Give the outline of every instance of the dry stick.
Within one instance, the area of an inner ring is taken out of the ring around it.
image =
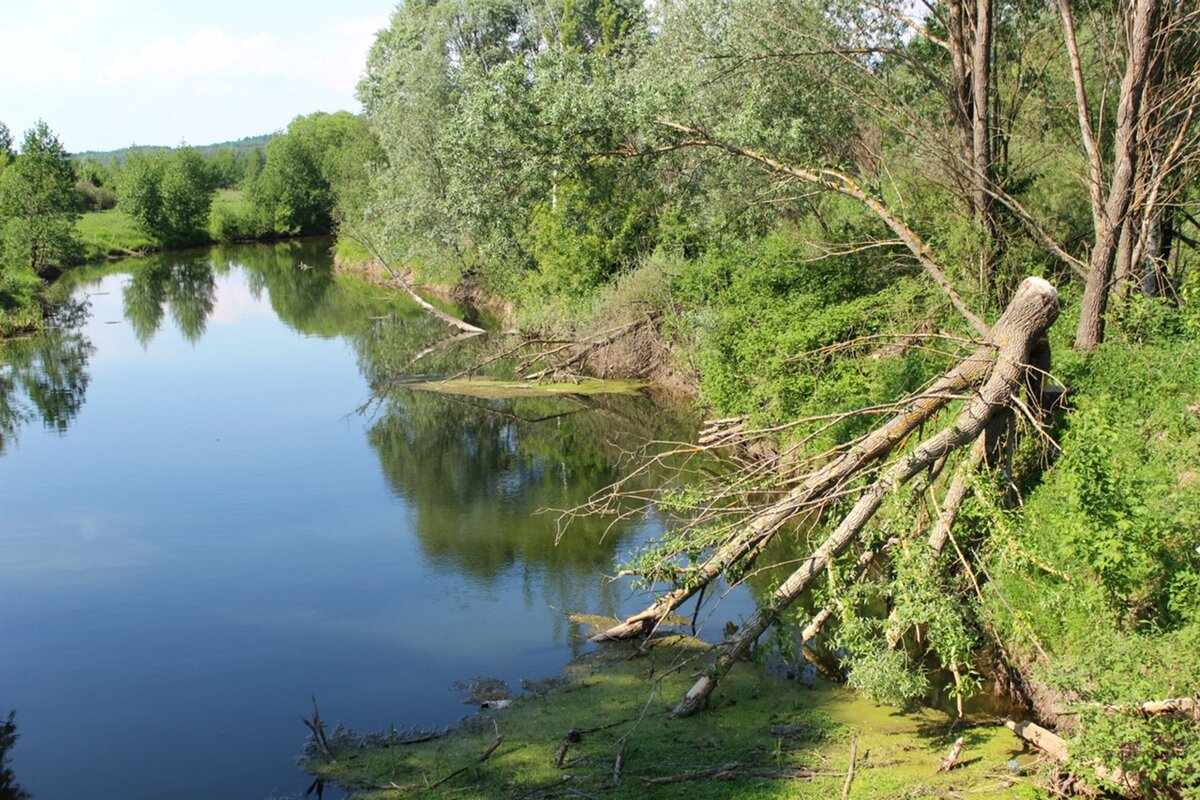
[[[623,766],[624,754],[628,739],[629,733],[627,733],[619,740],[613,768],[613,777],[612,781],[614,786],[619,785]]]
[[[957,738],[947,756],[935,772],[937,773],[948,772],[956,766],[959,757],[964,747],[965,742],[965,738],[961,736]]]
[[[722,652],[709,672],[697,681],[675,708],[673,716],[689,716],[702,708],[721,678],[750,647],[811,584],[820,573],[856,539],[890,492],[898,488],[946,454],[978,437],[996,410],[1006,405],[1022,384],[1027,360],[1033,344],[1057,318],[1059,308],[1057,293],[1053,286],[1041,278],[1031,277],[1023,281],[1005,313],[995,327],[991,337],[1000,350],[987,381],[962,410],[955,421],[894,464],[866,490],[837,527],[814,553],[780,585],[773,595],[722,647]]]
[[[472,763],[462,767],[450,773],[427,787],[428,789],[432,789],[443,784],[473,767],[488,760],[491,756],[504,740],[504,735],[498,735],[492,745]]]
[[[311,731],[316,744],[329,763],[336,763],[336,759],[325,735],[325,724],[320,716],[315,695],[312,695],[312,720],[300,716],[304,723]]]
[[[686,586],[667,592],[652,605],[615,626],[591,637],[592,641],[624,639],[645,634],[705,585],[721,575],[726,569],[762,547],[796,514],[827,499],[831,493],[870,464],[888,455],[907,436],[944,407],[955,395],[968,389],[984,378],[994,363],[996,352],[994,343],[987,343],[977,349],[924,392],[911,400],[887,421],[834,460],[811,472],[781,500],[776,502],[743,524],[740,530],[714,552],[697,568]],[[997,323],[998,330],[1009,326],[1024,310],[1014,302]]]
[[[656,785],[661,785],[699,780],[718,780],[732,777],[740,765],[735,760],[714,769],[695,770],[668,776],[642,779],[642,783],[647,786]]]
[[[761,163],[772,171],[794,176],[828,190],[858,199],[895,233],[948,298],[953,306],[974,329],[986,337],[989,331],[988,326],[966,304],[955,290],[942,269],[931,256],[928,247],[916,232],[893,214],[886,204],[866,192],[848,175],[828,168],[813,170],[787,165],[751,149],[711,138],[704,131],[667,120],[659,120],[658,124],[687,134],[694,138],[683,144],[687,146],[716,148]]]
[[[423,299],[415,290],[410,283],[389,265],[365,236],[358,236],[349,231],[345,231],[349,236],[364,247],[372,257],[376,259],[389,274],[395,283],[416,303],[429,314],[444,322],[465,332],[475,334],[484,334],[485,330],[450,315]]]
[[[852,738],[850,752],[849,765],[841,795],[842,800],[846,800],[849,796],[852,781],[854,776],[857,752],[857,739],[856,734],[852,734]]]

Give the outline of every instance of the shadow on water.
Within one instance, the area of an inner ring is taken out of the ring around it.
[[[39,421],[49,430],[63,434],[83,407],[90,378],[86,365],[95,349],[80,329],[87,317],[87,304],[73,301],[64,304],[56,311],[46,332],[40,335],[0,343],[0,455],[17,440],[21,428]]]
[[[6,718],[0,724],[0,800],[29,800],[31,794],[23,789],[16,780],[12,769],[8,766],[11,756],[10,752],[15,744],[19,737],[15,720],[15,711],[10,711]]]

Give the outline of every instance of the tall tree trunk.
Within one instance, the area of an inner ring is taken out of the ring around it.
[[[1127,31],[1128,47],[1126,70],[1122,83],[1116,121],[1114,152],[1114,168],[1101,224],[1096,231],[1096,241],[1090,256],[1079,325],[1075,341],[1075,349],[1091,351],[1102,342],[1114,264],[1122,227],[1129,208],[1138,157],[1136,136],[1152,46],[1154,42],[1161,0],[1133,0],[1128,15]]]
[[[973,178],[972,189],[974,197],[973,203],[978,220],[989,234],[993,233],[991,214],[991,196],[989,191],[992,174],[991,76],[992,24],[992,0],[976,0],[976,16],[971,58],[971,70]]]
[[[972,96],[968,65],[968,23],[963,0],[950,0],[948,12],[948,42],[951,59],[952,81],[950,104],[958,127],[961,163],[969,169],[974,167],[972,113]],[[968,190],[966,198],[970,215],[975,216],[975,194]],[[963,188],[975,185],[969,178]]]

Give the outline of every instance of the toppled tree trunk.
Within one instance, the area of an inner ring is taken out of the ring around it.
[[[994,413],[1007,406],[1024,382],[1026,364],[1034,345],[1058,316],[1059,307],[1056,289],[1043,279],[1031,277],[1023,281],[1002,317],[993,328],[988,341],[999,351],[985,383],[967,403],[954,422],[920,444],[917,448],[894,464],[865,491],[833,532],[783,583],[766,603],[721,647],[721,653],[707,674],[701,677],[674,709],[674,716],[688,716],[703,708],[720,679],[749,648],[847,547],[857,539],[888,493],[898,488],[943,456],[979,437]]]
[[[995,361],[999,339],[994,338],[977,349],[923,393],[917,396],[886,422],[823,467],[816,469],[796,485],[786,496],[742,524],[740,530],[714,551],[689,577],[688,583],[665,594],[649,607],[621,623],[591,637],[594,642],[625,639],[647,634],[663,619],[727,569],[737,564],[747,565],[778,531],[801,512],[819,507],[837,490],[871,464],[886,457],[909,435],[959,395],[975,386],[987,375]],[[1007,311],[998,326],[1010,315]]]
[[[391,267],[369,240],[364,236],[358,236],[343,226],[342,232],[364,247],[372,257],[378,261],[391,277],[395,285],[403,291],[419,306],[427,313],[443,322],[468,334],[478,335],[486,333],[484,329],[448,314],[427,301],[418,294],[408,280]]]

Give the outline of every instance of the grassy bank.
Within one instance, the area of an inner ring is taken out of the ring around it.
[[[335,744],[336,764],[313,758],[304,766],[366,798],[395,798],[419,788],[423,797],[487,798],[524,797],[689,798],[699,795],[735,798],[824,798],[840,796],[847,779],[852,741],[856,752],[849,797],[931,797],[953,791],[990,791],[1005,797],[1034,797],[1029,779],[1008,772],[1010,758],[1027,768],[1032,760],[1007,730],[990,724],[951,731],[947,715],[930,710],[908,712],[873,704],[843,687],[817,683],[808,687],[770,675],[748,663],[733,672],[718,704],[702,717],[676,721],[668,716],[670,705],[688,685],[704,645],[686,637],[667,637],[654,641],[640,657],[627,645],[606,645],[569,665],[564,682],[543,696],[517,699],[510,708],[482,714],[446,737],[411,745],[389,744],[385,738],[367,747]],[[959,734],[967,740],[959,767],[945,774],[935,771]],[[553,760],[570,730],[582,731],[557,767]],[[620,780],[613,784],[616,753],[622,754]],[[503,737],[485,762],[477,759]]]
[[[139,230],[134,221],[119,208],[82,214],[77,224],[77,230],[84,246],[84,259],[88,261],[152,252],[162,249],[161,244],[154,238]],[[240,190],[220,189],[214,197],[210,212],[207,240],[195,244],[215,243],[221,240],[218,221],[222,219],[244,218],[249,210],[249,202]]]

